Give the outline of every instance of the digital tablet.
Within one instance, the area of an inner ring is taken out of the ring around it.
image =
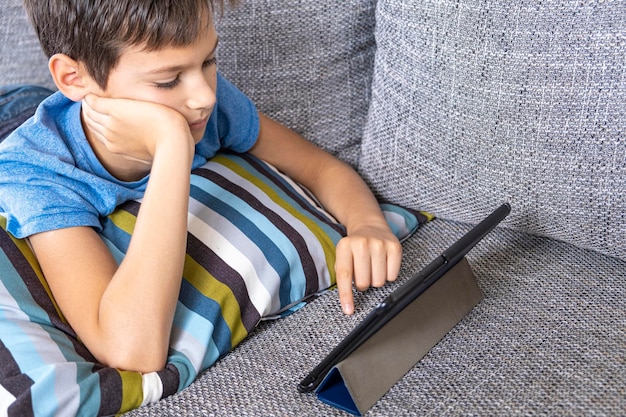
[[[447,249],[429,264],[383,300],[303,379],[298,383],[298,391],[303,392],[311,392],[317,388],[331,369],[353,352],[357,348],[380,329],[462,259],[483,237],[495,228],[510,212],[511,208],[508,203],[504,203],[477,225]]]

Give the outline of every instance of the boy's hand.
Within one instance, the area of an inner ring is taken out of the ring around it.
[[[116,98],[104,98],[89,93],[83,101],[83,110],[84,122],[96,140],[103,144],[109,152],[120,155],[128,159],[151,164],[160,140],[171,138],[179,138],[182,131],[193,142],[187,121],[182,114],[171,108],[160,104],[144,101]]]
[[[354,304],[352,288],[353,281],[356,289],[363,292],[370,287],[382,287],[387,281],[395,281],[400,269],[402,254],[402,247],[399,241],[386,225],[377,227],[366,225],[349,233],[347,237],[340,240],[337,246],[335,269],[340,303],[344,314],[352,314],[354,310]]]

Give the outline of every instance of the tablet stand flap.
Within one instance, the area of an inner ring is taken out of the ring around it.
[[[389,322],[345,359],[334,367],[315,391],[320,400],[356,415],[361,415],[367,411],[467,314],[483,297],[467,260],[464,258]]]

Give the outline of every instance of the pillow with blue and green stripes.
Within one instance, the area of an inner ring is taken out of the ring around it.
[[[308,192],[267,164],[247,154],[221,154],[192,173],[188,228],[188,244],[183,279],[174,322],[168,364],[163,370],[150,374],[123,371],[99,365],[80,341],[57,307],[28,244],[0,230],[0,396],[0,415],[114,415],[163,398],[188,386],[198,374],[236,346],[264,318],[284,315],[298,308],[317,294],[334,285],[335,245],[346,232],[316,201]],[[132,200],[103,220],[102,238],[119,261],[123,258],[130,240],[140,203]],[[386,204],[381,206],[394,232],[401,238],[407,237],[428,219],[423,213],[414,213],[396,206]],[[0,215],[0,227],[6,229],[6,219]],[[163,212],[163,227],[167,227],[168,215]]]

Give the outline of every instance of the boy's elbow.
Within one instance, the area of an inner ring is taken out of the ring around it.
[[[167,358],[167,350],[159,349],[154,349],[144,346],[133,348],[122,348],[118,346],[102,352],[96,358],[100,363],[106,366],[126,371],[133,371],[143,373],[147,373],[160,371],[165,367]]]

